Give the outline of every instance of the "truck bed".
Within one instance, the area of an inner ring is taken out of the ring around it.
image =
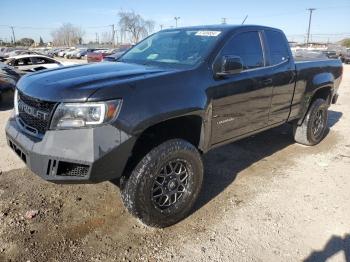
[[[329,85],[332,89],[334,94],[336,94],[341,81],[342,71],[342,62],[338,59],[321,59],[323,60],[307,61],[295,61],[296,77],[296,81],[294,95],[291,106],[290,120],[295,118],[299,118],[304,114],[307,109],[304,104],[308,104],[308,98],[312,96],[317,90],[322,85]]]

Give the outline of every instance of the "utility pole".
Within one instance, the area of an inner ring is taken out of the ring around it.
[[[224,17],[220,19],[222,19],[222,24],[227,24],[227,18]]]
[[[12,31],[13,42],[15,43],[16,41],[15,37],[14,28],[15,27],[11,26],[10,27]]]
[[[313,11],[317,10],[314,8],[309,8],[306,10],[308,10],[310,14],[309,15],[309,22],[308,26],[307,39],[307,46],[309,45],[310,35],[310,30],[311,26],[312,16]]]
[[[110,25],[112,29],[112,47],[115,47],[115,25],[113,24],[111,25]]]
[[[179,17],[174,17],[174,18],[176,22],[175,24],[177,25],[175,26],[177,29],[178,25],[178,20],[181,18]]]
[[[116,44],[118,47],[119,43],[118,30],[115,30],[114,33],[116,40]]]
[[[96,37],[96,41],[94,41],[98,44],[99,44],[98,33],[97,32],[95,33]]]

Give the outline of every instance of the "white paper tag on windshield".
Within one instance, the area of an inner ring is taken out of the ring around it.
[[[199,31],[194,35],[199,36],[215,37],[217,36],[222,32],[220,31]]]
[[[156,59],[158,56],[158,54],[150,54],[147,58],[147,59],[152,60]]]

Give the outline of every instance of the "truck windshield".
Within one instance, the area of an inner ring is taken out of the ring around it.
[[[181,30],[175,30],[159,32],[153,35],[141,42],[131,49],[120,58],[118,61],[142,64],[150,64],[154,63],[159,64],[195,65],[204,59],[206,55],[221,35],[221,31],[217,30],[187,30],[183,29]]]

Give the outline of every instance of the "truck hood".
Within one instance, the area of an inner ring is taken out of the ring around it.
[[[100,63],[96,64],[80,65],[66,67],[62,67],[51,70],[45,70],[35,73],[29,74],[19,80],[17,88],[26,95],[47,101],[64,102],[82,102],[87,100],[93,93],[102,88],[107,87],[116,86],[129,81],[138,79],[141,77],[153,76],[156,74],[162,74],[174,70],[148,66],[123,63]]]

